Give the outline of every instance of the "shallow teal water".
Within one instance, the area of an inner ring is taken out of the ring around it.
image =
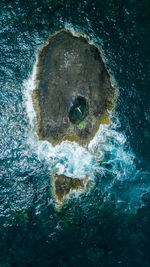
[[[11,266],[116,266],[150,266],[150,260],[150,229],[149,225],[150,217],[150,163],[150,21],[150,5],[148,0],[136,1],[121,1],[117,0],[97,1],[42,1],[8,1],[0,0],[0,132],[0,257],[0,266],[4,267]],[[34,84],[32,72],[38,51],[50,34],[61,28],[65,28],[87,34],[101,49],[109,71],[116,81],[118,89],[118,98],[115,113],[111,118],[111,128],[101,128],[96,139],[90,146],[88,152],[74,144],[63,144],[56,149],[44,142],[39,142],[35,135],[32,105],[30,99]],[[72,198],[59,212],[55,210],[50,184],[51,174],[53,170],[75,177],[91,176],[94,182],[94,186],[90,193]]]

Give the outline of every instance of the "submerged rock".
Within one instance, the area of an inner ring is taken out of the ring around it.
[[[77,178],[73,178],[66,176],[62,174],[62,175],[55,174],[53,178],[53,182],[52,183],[53,187],[53,191],[55,199],[57,203],[58,204],[62,204],[63,200],[65,200],[67,197],[68,196],[72,194],[72,192],[76,191],[77,192],[80,190],[87,189],[87,188],[90,183],[90,182],[87,178],[81,179],[83,180]]]
[[[33,93],[33,102],[37,117],[37,133],[40,140],[49,140],[54,146],[64,140],[76,141],[81,145],[88,144],[98,130],[100,123],[109,123],[107,110],[113,108],[113,104],[114,89],[111,85],[110,76],[106,68],[99,50],[95,45],[89,43],[87,39],[82,36],[76,37],[70,31],[62,30],[49,38],[49,40],[41,50],[38,57],[37,71],[37,75],[36,79],[37,85]]]

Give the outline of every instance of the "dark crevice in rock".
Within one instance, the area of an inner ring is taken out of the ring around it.
[[[84,119],[86,116],[88,112],[88,104],[85,98],[80,96],[79,96],[74,100],[73,104],[70,109],[69,114],[69,118],[71,122],[77,124],[84,120]]]

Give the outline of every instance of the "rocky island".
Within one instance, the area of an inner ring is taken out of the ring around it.
[[[97,132],[101,123],[109,123],[108,110],[113,108],[114,89],[111,84],[110,76],[102,58],[101,53],[95,45],[90,43],[90,40],[82,36],[75,36],[69,31],[61,30],[50,37],[39,53],[37,65],[36,84],[32,97],[37,120],[37,133],[40,140],[46,140],[55,145],[65,140],[74,141],[81,145],[87,145]],[[87,188],[87,180],[86,178],[82,180],[61,175],[54,174],[52,178],[53,195],[57,204],[61,204],[74,190],[78,190],[82,191]]]
[[[32,98],[37,118],[37,133],[40,140],[47,140],[55,145],[65,140],[74,141],[81,145],[87,145],[92,138],[93,138],[99,127],[100,123],[108,123],[108,109],[112,109],[113,105],[114,88],[111,86],[110,77],[99,50],[95,45],[89,43],[89,40],[82,36],[74,36],[70,31],[62,30],[50,37],[39,53],[38,57],[36,83],[36,87],[33,92]]]

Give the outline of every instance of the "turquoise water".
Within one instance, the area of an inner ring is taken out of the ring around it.
[[[0,7],[0,168],[0,267],[49,266],[145,266],[150,267],[150,228],[149,224],[150,218],[150,104],[150,4],[148,0],[138,1],[134,0],[121,1],[117,0],[95,1],[52,1],[46,0],[34,1],[8,1],[0,0]],[[105,61],[112,77],[112,83],[117,83],[117,104],[114,112],[110,114],[111,126],[101,126],[96,136],[89,146],[89,150],[80,147],[75,143],[63,143],[55,148],[46,142],[39,142],[35,133],[35,116],[31,100],[31,96],[34,85],[36,60],[38,51],[50,34],[62,28],[78,31],[90,37],[101,50]],[[50,181],[53,171],[73,177],[79,177],[90,176],[94,184],[92,190],[87,194],[76,196],[69,200],[59,212],[55,210]]]

